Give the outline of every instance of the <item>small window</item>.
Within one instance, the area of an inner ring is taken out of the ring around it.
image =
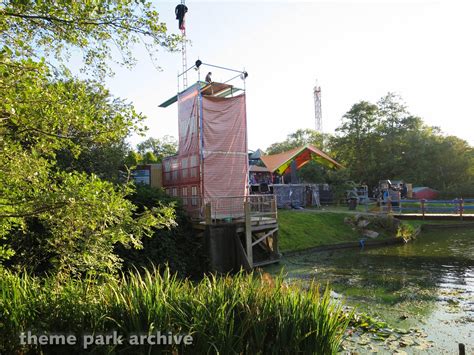
[[[197,198],[198,193],[197,186],[192,186],[191,190],[192,196],[191,203],[193,206],[197,206],[198,202],[198,196]]]
[[[176,187],[175,186],[172,190],[172,195],[173,197],[177,197],[178,196],[178,192]]]
[[[185,207],[188,203],[188,189],[187,187],[183,187],[182,190],[182,197],[183,205],[185,205]]]
[[[173,159],[171,164],[171,168],[172,170],[176,170],[179,169],[179,164],[177,159]]]

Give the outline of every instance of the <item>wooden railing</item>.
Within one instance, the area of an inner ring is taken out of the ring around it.
[[[463,215],[468,214],[474,214],[474,199],[468,199],[458,198],[450,200],[430,200],[424,199],[416,200],[394,199],[389,198],[384,201],[380,201],[380,212],[403,214],[411,213],[414,214],[420,214],[423,218],[427,215],[440,214],[457,215],[462,219]]]
[[[207,224],[219,222],[246,221],[245,220],[248,215],[253,221],[265,218],[277,218],[277,208],[275,195],[259,195],[237,196],[215,198],[208,201],[205,205],[205,220]]]

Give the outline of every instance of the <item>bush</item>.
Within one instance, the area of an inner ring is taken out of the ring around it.
[[[174,207],[176,215],[175,220],[175,225],[168,229],[156,229],[151,237],[142,239],[143,249],[131,249],[118,245],[116,251],[120,257],[124,260],[124,269],[144,267],[152,265],[160,265],[167,264],[173,272],[177,272],[181,276],[201,276],[207,269],[207,262],[204,251],[204,239],[202,235],[197,235],[193,229],[190,221],[179,202],[167,195],[162,189],[154,188],[144,185],[138,185],[135,193],[130,198],[133,203],[139,207],[139,211],[145,208],[149,208],[165,205]]]
[[[416,235],[420,232],[415,227],[409,224],[400,224],[397,231],[396,236],[398,238],[403,238],[406,242],[408,241],[416,238]]]

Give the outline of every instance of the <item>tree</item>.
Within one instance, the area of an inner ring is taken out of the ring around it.
[[[151,137],[137,145],[137,149],[139,154],[140,154],[145,158],[146,154],[151,151],[156,158],[156,162],[161,162],[163,158],[168,156],[175,155],[177,152],[178,144],[175,138],[168,135],[166,135],[161,138],[153,138]]]
[[[126,158],[130,148],[123,138],[107,142],[99,143],[91,142],[89,145],[81,147],[81,152],[76,159],[70,150],[61,150],[57,152],[57,167],[66,171],[75,171],[84,172],[88,174],[94,174],[103,179],[114,182],[119,182],[123,177],[123,167],[126,163]]]
[[[343,117],[343,121],[340,127],[336,130],[340,135],[331,141],[331,148],[336,160],[340,160],[344,165],[350,169],[351,174],[355,181],[374,183],[374,179],[378,179],[378,158],[376,150],[374,150],[375,145],[378,144],[380,138],[376,135],[378,107],[366,101],[362,101],[353,105],[349,111]]]
[[[143,160],[142,156],[138,153],[132,150],[130,150],[127,155],[125,159],[125,164],[128,168],[132,168],[135,167],[140,164]]]
[[[21,241],[32,235],[42,238],[36,250],[39,259],[46,257],[53,271],[62,274],[80,274],[90,271],[107,274],[117,269],[119,260],[112,251],[116,242],[139,248],[142,236],[153,234],[152,227],[161,228],[171,226],[174,222],[173,207],[161,206],[136,215],[136,207],[125,198],[133,191],[129,185],[116,185],[99,179],[96,175],[62,167],[58,163],[58,153],[66,151],[76,160],[90,144],[104,144],[121,139],[143,119],[131,106],[111,97],[101,85],[89,82],[52,80],[48,68],[43,64],[25,60],[18,65],[4,53],[0,58],[0,81],[3,89],[0,93],[0,167],[0,237],[3,241],[0,246],[0,260],[13,257],[14,247],[21,245]],[[22,258],[23,262],[29,262],[30,258]],[[38,229],[43,231],[39,237]]]
[[[136,43],[142,43],[153,58],[156,54],[159,47],[174,50],[180,37],[173,35],[168,35],[166,25],[160,21],[158,13],[150,2],[129,0],[105,1],[71,1],[67,0],[53,1],[37,1],[29,0],[21,1],[7,0],[2,2],[0,10],[0,41],[4,47],[9,48],[15,54],[15,58],[37,58],[44,56],[63,64],[68,61],[72,47],[81,50],[83,55],[84,69],[92,71],[100,77],[111,73],[107,63],[112,60],[127,66],[133,65],[135,60],[132,54],[132,49]],[[118,50],[119,56],[113,54]],[[117,57],[122,58],[117,61]]]
[[[282,142],[275,143],[271,145],[267,148],[267,154],[276,154],[309,144],[313,145],[320,149],[324,150],[329,138],[329,135],[310,129],[298,129],[297,131],[288,135],[286,140]]]
[[[472,171],[472,148],[464,141],[455,137],[444,136],[439,128],[427,126],[420,117],[413,116],[409,113],[400,97],[389,92],[376,105],[363,101],[356,104],[344,115],[342,124],[336,131],[340,134],[334,138],[330,145],[334,154],[349,170],[351,180],[366,182],[371,186],[376,186],[381,179],[402,179],[416,185],[429,186],[442,191],[463,193],[464,196],[474,193],[471,189],[473,176]]]
[[[131,131],[140,133],[143,117],[135,112],[132,106],[114,97],[98,82],[77,80],[71,76],[65,66],[73,49],[83,51],[84,69],[94,74],[100,79],[111,73],[108,65],[115,50],[120,53],[119,63],[128,66],[133,65],[132,49],[135,43],[143,43],[152,55],[159,48],[173,50],[179,37],[167,34],[165,25],[159,22],[158,14],[149,2],[128,0],[83,2],[59,1],[4,1],[0,10],[0,179],[0,265],[13,264],[36,271],[39,264],[47,265],[47,271],[65,275],[93,272],[107,275],[116,271],[121,261],[113,251],[117,242],[128,247],[141,247],[141,236],[154,234],[154,229],[168,227],[174,224],[174,207],[167,205],[157,205],[147,210],[139,210],[127,197],[134,191],[131,184],[115,184],[98,177],[114,180],[107,170],[124,158],[124,139]],[[114,158],[108,163],[100,162],[98,158],[103,152]]]

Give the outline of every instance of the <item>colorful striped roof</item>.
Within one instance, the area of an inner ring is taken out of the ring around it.
[[[317,148],[309,144],[302,147],[298,147],[282,153],[271,155],[265,155],[261,156],[261,159],[270,172],[277,173],[281,175],[291,170],[291,162],[295,159],[297,169],[299,169],[312,160],[324,166],[334,169],[342,168],[342,165]]]

